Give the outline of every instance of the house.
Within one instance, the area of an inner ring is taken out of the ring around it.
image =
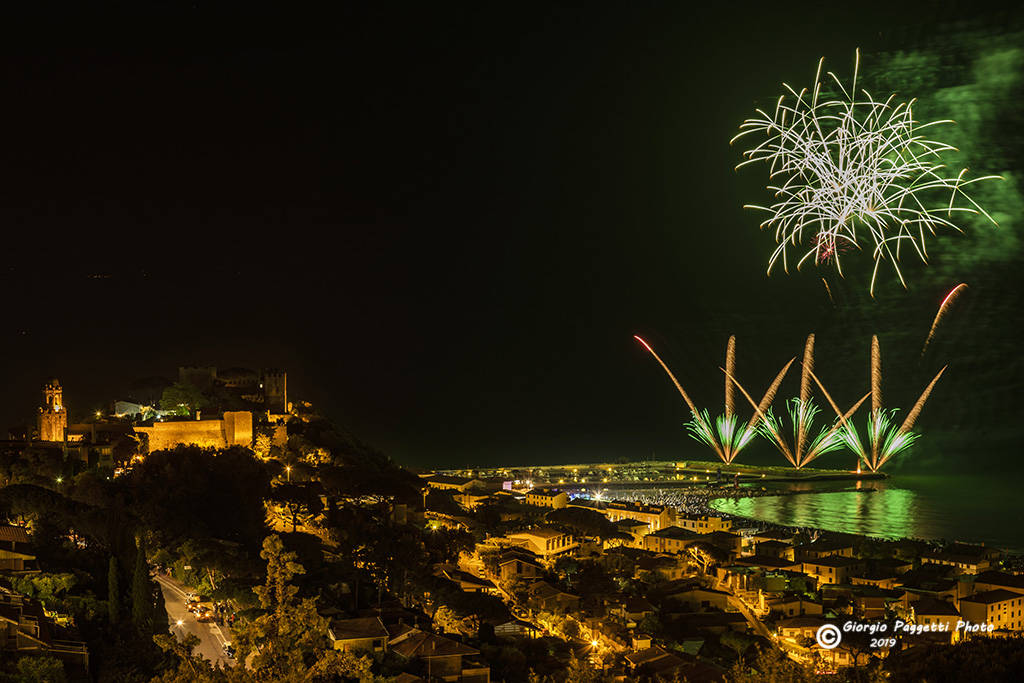
[[[649,524],[641,521],[630,519],[623,519],[614,523],[616,530],[631,537],[631,541],[627,541],[620,539],[613,539],[607,542],[609,546],[618,546],[625,545],[636,548],[642,548],[644,544],[643,540],[646,535],[650,533],[650,528]]]
[[[779,637],[789,639],[793,641],[798,641],[802,638],[809,638],[813,639],[819,628],[829,622],[820,616],[800,616],[780,620],[777,624],[776,629]]]
[[[948,635],[953,639],[957,634],[956,624],[961,620],[961,614],[952,603],[926,597],[911,604],[912,613],[915,623],[927,626],[939,624]]]
[[[498,564],[498,577],[500,581],[505,582],[520,579],[528,580],[538,578],[542,576],[544,571],[542,567],[532,559],[522,555],[503,554]]]
[[[551,560],[560,555],[570,552],[579,545],[571,535],[552,527],[538,527],[531,530],[507,534],[506,538],[519,545],[529,550],[543,560]]]
[[[30,540],[27,532],[23,527],[10,525],[0,525],[0,572],[13,572],[38,571],[35,555],[30,552]]]
[[[709,533],[703,534],[700,540],[715,546],[732,555],[740,555],[742,548],[742,536],[726,531],[717,530]]]
[[[652,552],[677,554],[684,551],[688,546],[702,540],[701,534],[676,526],[669,526],[643,536],[643,548]]]
[[[766,598],[765,605],[770,611],[787,617],[810,616],[821,616],[823,612],[823,606],[820,601],[812,600],[804,595],[793,592],[786,592],[779,595]]]
[[[691,655],[670,653],[657,645],[629,653],[624,657],[629,680],[671,680],[675,679],[693,682],[716,682],[725,680],[725,672],[718,667],[702,661]]]
[[[562,591],[545,581],[537,581],[530,585],[527,591],[527,603],[531,609],[555,613],[562,613],[577,612],[579,609],[580,597]]]
[[[973,588],[975,592],[983,592],[998,589],[1002,589],[1017,593],[1024,594],[1024,576],[1020,575],[1016,575],[998,571],[986,571],[978,574],[974,577]]]
[[[495,502],[494,496],[488,491],[480,489],[470,489],[463,492],[453,494],[453,500],[466,510],[475,510],[483,505],[491,504]]]
[[[959,610],[964,620],[976,624],[988,623],[992,625],[995,630],[1024,631],[1024,595],[1012,591],[1001,589],[997,589],[973,594],[968,597],[961,598],[959,602]]]
[[[852,570],[861,566],[861,560],[846,556],[837,555],[822,557],[817,559],[805,560],[802,564],[802,572],[816,578],[820,584],[844,584],[848,582],[848,578]]]
[[[686,564],[676,557],[662,554],[652,555],[646,554],[637,558],[635,566],[634,578],[641,578],[641,573],[650,572],[668,581],[678,580],[686,575]]]
[[[718,582],[735,594],[744,591],[755,592],[764,589],[764,570],[759,568],[736,565],[717,566],[715,573]]]
[[[496,594],[499,592],[496,586],[491,581],[473,575],[467,572],[450,567],[440,569],[440,575],[457,584],[463,592],[481,592],[491,594]]]
[[[928,597],[950,601],[954,601],[963,595],[969,594],[969,590],[961,590],[961,585],[959,581],[951,576],[956,570],[949,566],[929,563],[923,564],[918,568],[907,572],[899,577],[899,587],[908,593],[908,601],[914,601]]]
[[[884,589],[872,586],[850,586],[854,613],[862,618],[871,620],[883,618],[893,607],[905,605],[907,601],[907,593],[901,589]]]
[[[755,531],[749,534],[750,541],[754,544],[765,541],[776,541],[783,542],[790,545],[795,536],[794,532],[781,530],[767,529],[768,530]]]
[[[609,601],[609,607],[608,612],[626,622],[627,626],[634,625],[655,612],[654,606],[644,598],[624,596],[620,596]]]
[[[867,569],[862,569],[851,573],[849,577],[850,582],[855,585],[868,585],[884,589],[892,589],[903,584],[898,572],[885,566],[871,566]]]
[[[464,661],[465,657],[480,655],[479,651],[452,639],[405,625],[399,625],[393,630],[387,643],[389,650],[407,660],[421,659],[428,679],[438,678],[444,681],[472,683],[490,683],[490,669],[486,666]]]
[[[853,547],[850,543],[839,541],[831,541],[823,540],[812,543],[799,545],[793,548],[795,559],[803,561],[806,560],[814,560],[831,556],[853,557]]]
[[[610,521],[615,522],[625,519],[635,520],[648,524],[650,531],[657,531],[674,524],[676,515],[675,509],[669,506],[657,505],[647,505],[633,502],[611,501],[604,512]]]
[[[689,514],[678,514],[675,524],[680,527],[689,530],[702,534],[706,534],[716,531],[730,531],[732,528],[732,520],[716,516]]]
[[[994,560],[998,559],[1001,552],[997,549],[965,544],[954,543],[939,551],[927,552],[921,555],[922,564],[935,564],[954,567],[961,573],[975,574],[989,570]]]
[[[465,493],[468,489],[486,488],[486,482],[478,479],[473,479],[464,477],[441,475],[436,475],[425,478],[429,487],[434,489],[455,491],[459,493]]]
[[[745,556],[738,557],[733,560],[733,564],[742,566],[759,567],[766,570],[800,570],[802,567],[802,563],[777,557],[757,555]]]
[[[730,594],[723,591],[696,586],[691,587],[666,594],[666,598],[670,599],[685,610],[690,611],[697,611],[710,609],[727,610],[729,606],[729,600]]]
[[[791,561],[794,560],[794,549],[790,544],[782,541],[774,540],[767,540],[756,543],[754,547],[754,554],[769,557],[774,557]]]
[[[509,616],[510,617],[490,622],[494,628],[495,635],[499,637],[524,636],[530,638],[536,638],[538,629],[531,623]]]
[[[384,652],[387,648],[388,632],[379,616],[358,618],[331,620],[328,630],[328,636],[332,643],[333,649],[349,652],[370,653]]]
[[[63,634],[63,629],[45,614],[42,604],[37,600],[0,586],[0,662],[25,654],[32,655],[44,654],[52,656],[83,673],[88,672],[89,654],[85,642],[57,638]]]
[[[566,493],[562,491],[545,489],[532,489],[526,493],[526,504],[546,508],[558,509],[566,507],[568,503],[568,497]]]

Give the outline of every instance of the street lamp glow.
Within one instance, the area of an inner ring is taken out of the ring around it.
[[[181,619],[176,620],[176,624],[178,627],[182,627],[184,623],[185,622]]]
[[[64,479],[60,476],[56,477],[56,482],[57,484],[61,484],[63,480]]]
[[[597,640],[592,640],[591,642],[591,646],[595,648],[598,647],[599,643],[599,641]]]

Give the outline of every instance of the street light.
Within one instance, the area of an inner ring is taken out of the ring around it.
[[[178,619],[176,622],[176,626],[181,627],[183,626],[184,622],[184,620],[182,619]]]
[[[64,479],[60,476],[56,477],[56,482],[57,484],[61,484],[63,480]]]
[[[287,481],[290,482],[290,477],[291,467],[290,465],[285,468],[287,475]]]

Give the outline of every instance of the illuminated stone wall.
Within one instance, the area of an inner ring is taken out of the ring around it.
[[[206,448],[222,448],[235,445],[250,447],[252,442],[252,413],[245,411],[225,412],[223,419],[162,422],[156,422],[150,427],[135,427],[135,432],[147,434],[149,439],[149,451],[171,449],[179,445],[194,445]]]

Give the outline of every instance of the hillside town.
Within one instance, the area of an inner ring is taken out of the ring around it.
[[[0,499],[0,591],[4,657],[36,675],[35,665],[75,680],[243,680],[295,666],[341,679],[415,681],[651,680],[726,681],[784,666],[836,676],[855,670],[885,676],[884,666],[911,667],[944,646],[1016,643],[1024,631],[1024,579],[1018,559],[987,546],[909,540],[887,540],[770,525],[719,514],[708,503],[716,497],[765,494],[763,487],[737,487],[769,476],[752,469],[723,474],[702,463],[622,463],[457,472],[407,471],[321,417],[308,402],[288,402],[286,372],[180,368],[178,381],[156,385],[160,395],[132,396],[74,423],[59,380],[45,382],[35,424],[3,442]],[[844,632],[839,644],[822,643],[817,634],[830,624]],[[904,631],[880,639],[871,628],[906,623]],[[284,583],[293,587],[277,597],[262,587]],[[269,624],[293,623],[291,635]]]

